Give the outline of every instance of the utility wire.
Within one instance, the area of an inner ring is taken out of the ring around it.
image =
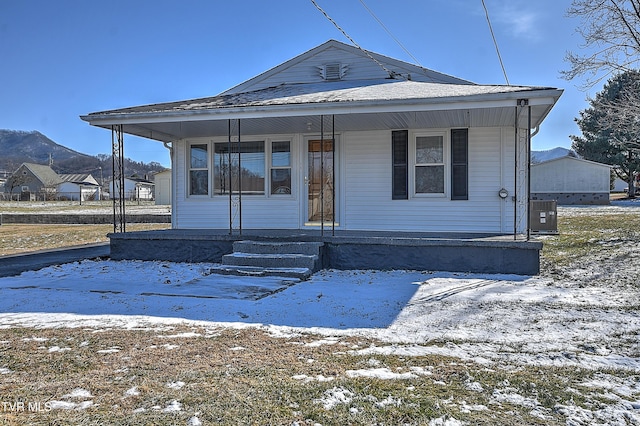
[[[504,76],[506,84],[510,86],[506,71],[500,52],[490,19],[488,10],[485,3],[485,0],[481,0],[485,12],[486,18],[492,38]]]
[[[364,0],[359,0],[363,6],[368,12],[381,26],[387,33],[413,60],[418,65],[423,68],[424,68],[417,58],[409,52],[407,48],[396,38],[384,24],[373,12],[365,3]]]
[[[364,49],[351,37],[340,26],[319,6],[315,0],[310,0],[313,5],[343,34],[352,44],[366,55],[373,61],[393,78],[401,76],[397,73],[388,69],[379,61],[372,56],[371,53]]]

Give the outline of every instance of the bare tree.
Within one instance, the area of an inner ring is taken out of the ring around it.
[[[565,58],[570,65],[570,69],[560,72],[564,79],[571,80],[579,76],[586,76],[584,88],[591,87],[604,79],[616,74],[638,68],[640,64],[640,0],[573,0],[567,13],[569,17],[579,18],[582,24],[576,29],[585,41],[581,48],[589,53],[583,54],[568,52]]]
[[[5,188],[9,188],[9,199],[11,200],[13,197],[13,189],[27,185],[32,182],[31,177],[32,176],[20,174],[15,173],[8,178],[5,184]]]

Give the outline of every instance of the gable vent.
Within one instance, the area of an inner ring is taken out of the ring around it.
[[[327,81],[336,81],[341,80],[345,73],[346,69],[346,65],[342,65],[339,63],[332,63],[330,64],[326,64],[321,68],[322,78]]]

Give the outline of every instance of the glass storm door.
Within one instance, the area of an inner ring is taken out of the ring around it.
[[[308,152],[307,175],[306,180],[308,196],[307,209],[307,225],[318,225],[324,222],[332,223],[335,215],[335,202],[334,147],[333,141],[328,140],[308,140]]]

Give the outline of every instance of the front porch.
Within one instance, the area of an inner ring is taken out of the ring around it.
[[[359,269],[388,270],[397,269],[502,274],[535,275],[539,273],[540,266],[539,255],[542,246],[541,242],[514,239],[514,235],[476,234],[446,234],[407,232],[328,230],[303,229],[297,230],[243,230],[241,236],[237,230],[231,235],[228,229],[173,229],[167,230],[132,232],[110,234],[111,258],[115,260],[155,260],[181,262],[208,262],[221,263],[223,256],[232,254],[234,241],[285,242],[323,242],[320,252],[321,268],[342,270]]]

